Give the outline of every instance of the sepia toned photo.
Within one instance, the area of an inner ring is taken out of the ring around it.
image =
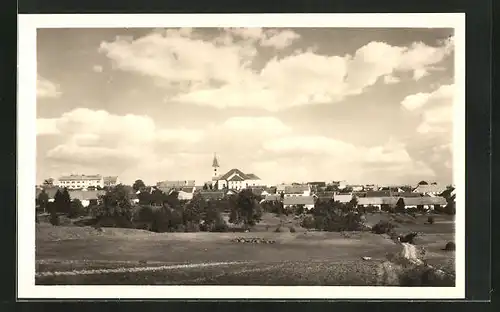
[[[105,26],[37,27],[34,32],[33,80],[31,129],[33,160],[31,207],[18,208],[34,218],[24,222],[33,234],[25,255],[33,255],[34,286],[92,285],[95,294],[105,295],[103,286],[235,286],[260,286],[267,289],[298,285],[315,293],[317,286],[335,286],[338,292],[325,297],[342,296],[342,286],[365,287],[364,296],[375,288],[410,296],[414,289],[425,289],[430,297],[443,289],[451,290],[463,285],[463,245],[464,224],[456,222],[465,209],[456,199],[464,181],[457,166],[463,166],[457,127],[463,127],[462,115],[455,113],[464,108],[457,78],[457,31],[454,27],[322,26],[295,26],[292,18],[289,26],[231,26],[211,24],[190,27],[169,25],[162,27]],[[195,289],[183,295],[194,298],[205,295]],[[71,297],[86,296],[75,291]]]

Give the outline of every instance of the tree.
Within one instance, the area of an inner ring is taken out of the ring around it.
[[[60,211],[62,212],[69,213],[69,212],[71,208],[71,198],[69,192],[67,188],[64,188],[63,193],[62,191],[63,207],[64,210]]]
[[[146,187],[145,183],[140,179],[139,179],[135,181],[132,187],[136,192],[142,190]]]
[[[68,217],[71,218],[75,218],[81,216],[85,214],[84,208],[80,200],[79,199],[75,199],[71,202],[70,206],[70,210],[68,214]]]
[[[199,223],[202,219],[204,217],[205,203],[202,198],[200,194],[196,194],[185,206],[183,210],[183,222],[186,226],[189,222],[196,223],[200,224]]]
[[[203,190],[208,190],[208,186],[206,182],[203,187]]]
[[[54,181],[54,179],[52,178],[47,178],[49,179],[45,179],[43,183],[43,186],[46,187],[53,187]]]
[[[69,213],[71,201],[68,190],[65,188],[62,192],[58,189],[54,197],[54,204],[56,212],[61,213]]]
[[[37,200],[38,204],[43,211],[45,212],[47,209],[48,204],[49,200],[48,194],[46,193],[44,189],[42,189],[41,193],[38,195]]]
[[[152,198],[150,193],[149,192],[141,191],[138,195],[137,193],[137,197],[139,200],[139,205],[144,206],[148,205],[152,205]]]
[[[238,193],[231,202],[230,222],[234,224],[244,224],[246,228],[249,226],[253,226],[261,220],[262,214],[262,210],[256,198],[256,197],[250,189],[244,189]]]
[[[133,209],[132,205],[129,198],[129,194],[122,184],[117,186],[109,190],[105,194],[102,199],[102,203],[99,207],[98,216],[97,215],[98,221],[105,220],[103,219],[111,220],[115,226],[122,227],[129,227],[132,225]]]
[[[211,183],[209,186],[210,191],[211,190],[213,190],[213,187]]]
[[[399,198],[396,204],[395,211],[399,213],[401,213],[405,212],[405,206],[403,198]]]
[[[151,203],[152,205],[157,206],[162,206],[165,198],[164,194],[161,190],[157,189],[154,189],[150,195]]]
[[[424,181],[421,181],[417,184],[420,185],[428,185],[428,182]]]

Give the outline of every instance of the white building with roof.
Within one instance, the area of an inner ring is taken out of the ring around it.
[[[100,174],[94,175],[83,175],[85,174],[80,175],[72,174],[67,176],[61,176],[58,180],[56,184],[58,187],[72,189],[82,189],[90,187],[104,187],[104,179]]]
[[[243,189],[255,186],[262,186],[263,184],[259,177],[252,173],[245,173],[238,169],[234,168],[223,174],[219,175],[218,173],[219,163],[215,154],[212,165],[213,171],[212,183],[213,185],[217,184],[217,188],[220,189],[226,188],[230,189],[237,190]]]

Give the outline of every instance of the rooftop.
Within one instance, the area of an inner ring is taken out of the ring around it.
[[[59,181],[78,180],[98,180],[102,179],[102,176],[97,174],[98,175],[74,175],[62,176],[58,179]]]
[[[291,197],[285,197],[283,201],[283,204],[286,205],[313,205],[314,203],[314,197],[312,196],[293,196]]]

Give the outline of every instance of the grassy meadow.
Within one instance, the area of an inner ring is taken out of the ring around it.
[[[181,285],[353,285],[381,285],[380,264],[386,260],[386,254],[396,252],[402,247],[387,236],[364,232],[325,232],[307,231],[299,226],[299,220],[292,217],[277,217],[271,214],[265,214],[262,221],[248,233],[209,233],[205,232],[189,233],[156,233],[133,229],[103,228],[99,231],[91,227],[67,226],[56,227],[44,222],[37,224],[36,245],[36,284],[64,284]],[[399,215],[396,231],[402,233],[413,231],[421,233],[415,243],[426,248],[426,261],[449,272],[454,270],[454,252],[442,250],[446,243],[454,240],[454,226],[452,216],[436,215],[434,224],[426,224],[427,216],[412,217]],[[273,239],[275,244],[236,243],[232,240],[237,237]],[[366,224],[376,223],[382,219],[395,218],[385,212],[366,215]],[[277,234],[274,230],[281,224],[286,228],[293,227],[295,232],[285,231]],[[371,257],[367,262],[362,257]]]

